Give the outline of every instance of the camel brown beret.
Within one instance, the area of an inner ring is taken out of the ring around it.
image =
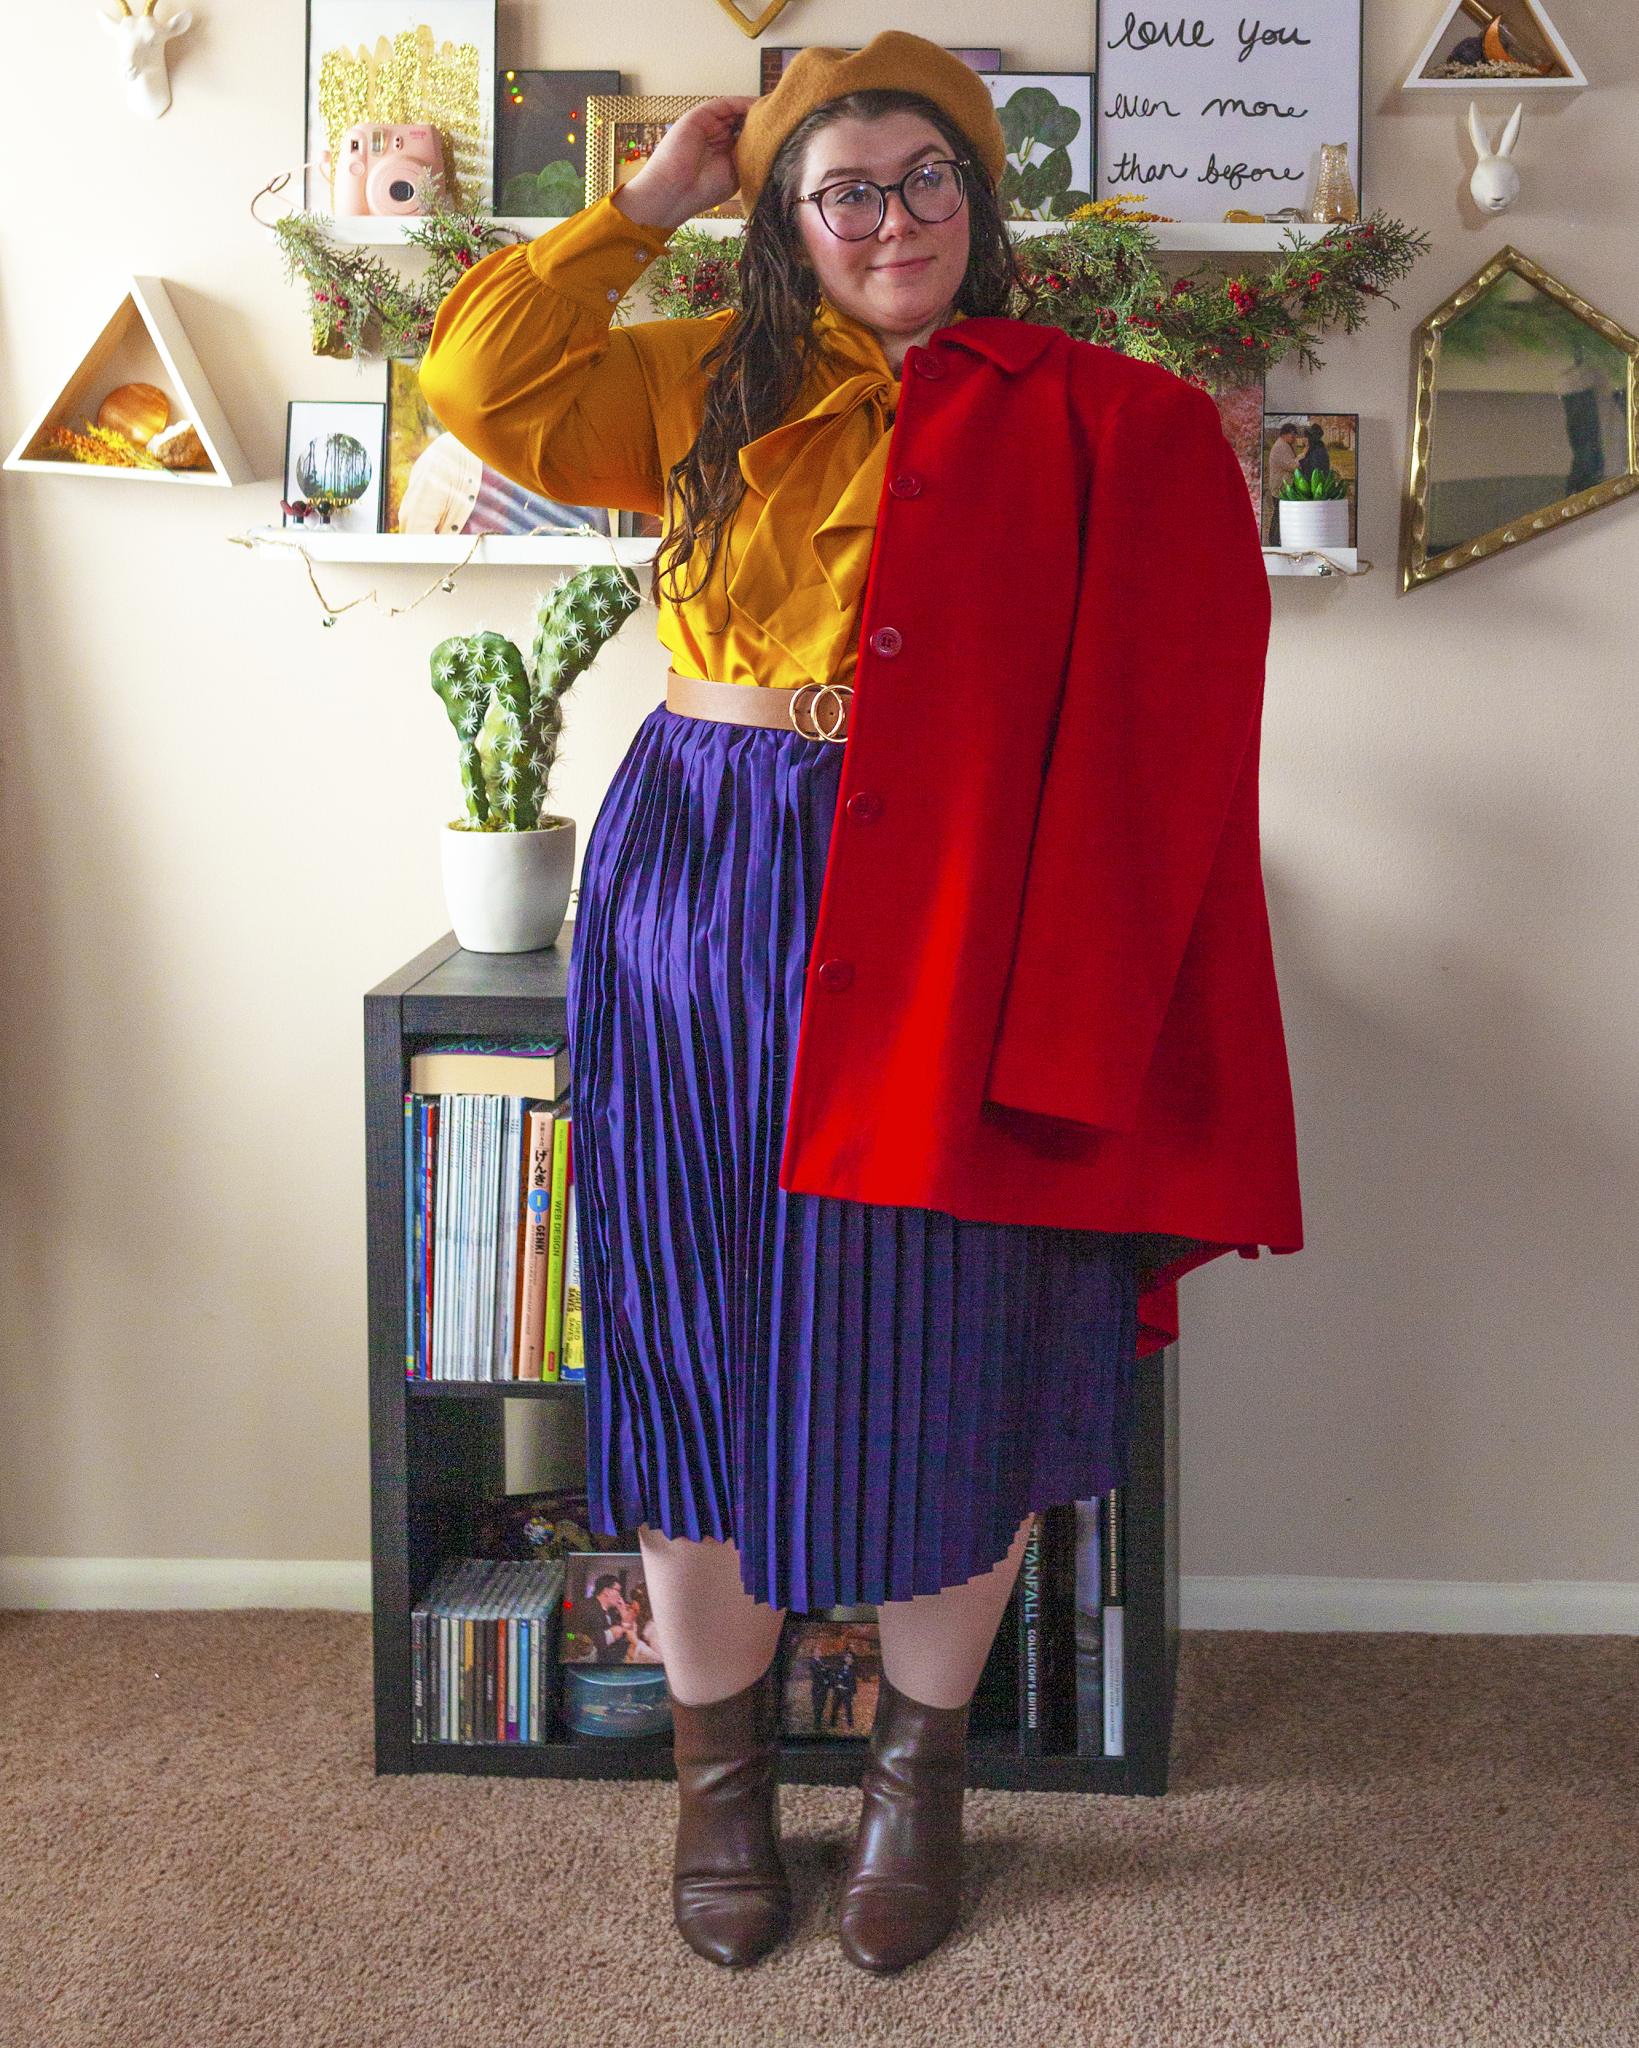
[[[774,91],[756,100],[746,115],[735,153],[745,214],[752,212],[781,145],[797,126],[819,106],[857,91],[886,88],[916,93],[935,103],[968,137],[993,182],[999,182],[1006,160],[1005,145],[989,90],[979,76],[957,56],[929,41],[903,31],[886,31],[855,53],[832,47],[806,47],[791,59]]]

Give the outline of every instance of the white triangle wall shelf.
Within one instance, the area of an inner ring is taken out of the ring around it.
[[[161,484],[226,487],[254,481],[253,473],[214,394],[160,278],[135,276],[57,394],[33,421],[4,462],[4,470]],[[47,435],[59,426],[77,429],[84,418],[93,418],[110,387],[136,379],[156,383],[169,397],[173,421],[192,421],[213,467],[208,470],[166,471],[87,464],[51,456]]]
[[[1588,80],[1540,0],[1450,0],[1439,24],[1404,82],[1404,90],[1489,91],[1525,92],[1581,90]],[[1512,34],[1520,60],[1552,67],[1537,76],[1443,76],[1434,75],[1450,57],[1453,47],[1467,38],[1482,36],[1494,17]]]

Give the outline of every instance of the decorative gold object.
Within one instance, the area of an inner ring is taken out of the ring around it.
[[[606,198],[639,168],[659,142],[666,128],[709,97],[704,95],[639,96],[591,94],[586,99],[586,197],[588,206]],[[741,209],[736,198],[696,218],[741,218]]]
[[[1639,491],[1639,340],[1510,246],[1506,247],[1422,323],[1414,336],[1415,414],[1401,533],[1401,578],[1405,591],[1545,533]]]
[[[167,425],[170,415],[169,401],[164,392],[152,384],[139,382],[122,385],[109,393],[97,412],[96,425],[120,433],[140,447],[145,447]]]
[[[772,0],[754,20],[747,17],[734,0],[718,0],[718,3],[748,38],[754,38],[762,34],[775,20],[784,9],[788,0]]]
[[[1309,218],[1312,222],[1334,224],[1358,220],[1358,203],[1349,168],[1347,143],[1320,145],[1320,164]]]

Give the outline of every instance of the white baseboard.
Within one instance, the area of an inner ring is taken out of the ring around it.
[[[24,1557],[0,1557],[0,1609],[65,1610],[108,1609],[143,1610],[265,1607],[369,1612],[371,1607],[371,1567],[367,1560],[263,1560]]]
[[[1639,1584],[1624,1582],[1442,1582],[1284,1576],[1248,1577],[1184,1576],[1180,1588],[1181,1625],[1186,1628],[1311,1632],[1419,1632],[1493,1634],[1639,1634]]]

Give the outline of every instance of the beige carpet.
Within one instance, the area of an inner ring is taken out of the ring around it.
[[[965,1930],[943,1952],[897,1981],[871,1981],[843,1963],[830,1932],[852,1794],[788,1790],[783,1811],[802,1915],[794,1942],[756,1971],[731,1977],[695,1960],[672,1935],[665,1907],[670,1788],[427,1777],[378,1780],[370,1773],[367,1623],[345,1615],[0,1615],[0,2048],[718,2048],[718,2044],[1072,2044],[1186,2048],[1548,2048],[1639,2044],[1639,1642],[1623,1639],[1200,1635],[1186,1639],[1174,1792],[1161,1801],[988,1793],[970,1802],[971,1882]]]

